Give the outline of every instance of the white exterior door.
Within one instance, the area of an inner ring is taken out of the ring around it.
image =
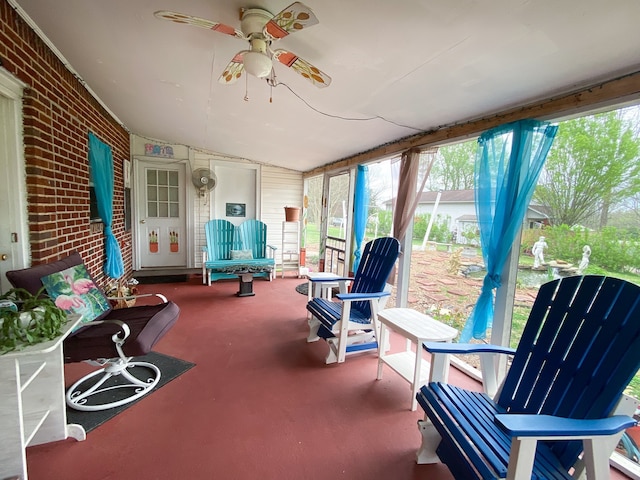
[[[5,275],[7,271],[26,267],[28,259],[28,230],[26,210],[26,187],[22,137],[22,117],[21,108],[22,86],[0,71],[0,169],[3,173],[0,178],[0,294],[8,291],[11,287]]]
[[[135,164],[136,196],[136,245],[140,268],[187,267],[186,203],[185,165],[181,163],[167,163],[137,160]]]

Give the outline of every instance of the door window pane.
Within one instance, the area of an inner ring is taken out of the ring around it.
[[[179,190],[179,176],[177,171],[153,169],[148,169],[146,174],[147,184],[147,213],[149,217],[170,218],[178,218],[180,209]]]

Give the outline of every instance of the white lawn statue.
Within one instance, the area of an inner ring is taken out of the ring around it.
[[[534,243],[532,249],[532,253],[534,257],[534,263],[533,268],[538,268],[544,264],[544,251],[548,246],[545,240],[545,236],[540,236],[538,241]]]
[[[583,252],[582,259],[579,265],[577,273],[580,275],[582,275],[584,271],[585,271],[589,264],[589,259],[591,252],[589,245],[585,245],[583,248]]]

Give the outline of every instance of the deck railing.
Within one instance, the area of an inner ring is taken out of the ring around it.
[[[345,275],[344,269],[346,254],[346,240],[338,237],[327,236],[325,252],[325,265],[324,272],[331,272],[340,275]]]

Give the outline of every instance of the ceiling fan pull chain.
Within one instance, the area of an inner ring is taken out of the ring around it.
[[[245,78],[245,92],[244,101],[249,101],[248,90],[248,75],[246,75]]]

